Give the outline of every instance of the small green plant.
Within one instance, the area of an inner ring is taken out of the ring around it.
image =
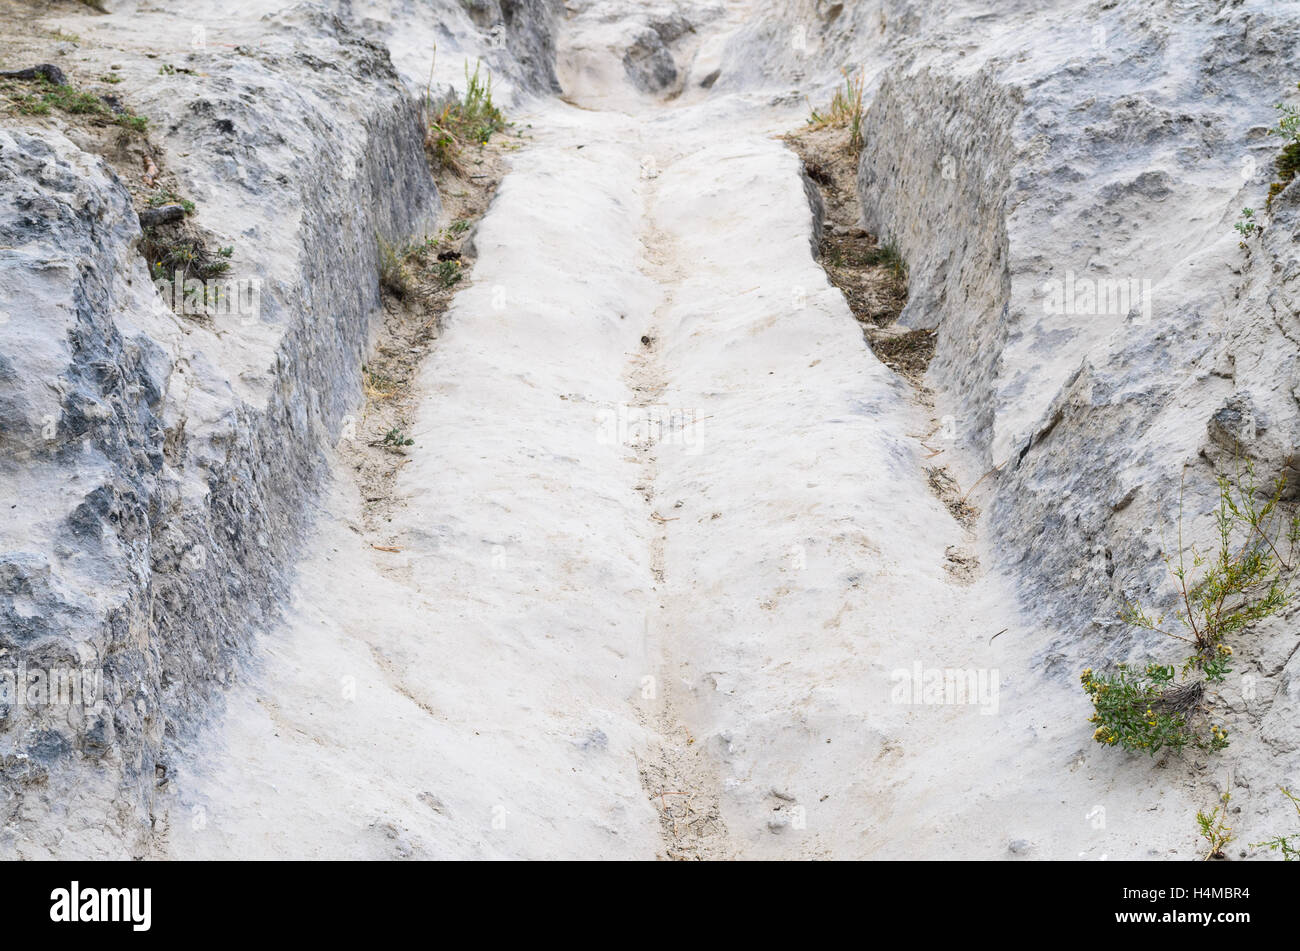
[[[1289,835],[1277,836],[1263,842],[1252,844],[1252,848],[1266,847],[1272,851],[1280,851],[1284,861],[1300,861],[1300,832]],[[1297,817],[1300,818],[1300,796],[1296,796],[1284,787],[1280,790],[1291,802],[1296,809]]]
[[[382,445],[399,448],[414,445],[414,440],[405,435],[399,428],[394,427],[385,434],[382,441]]]
[[[870,266],[881,266],[888,267],[892,272],[895,278],[901,282],[905,282],[908,275],[906,262],[900,250],[895,242],[890,241],[882,245],[868,251],[864,258],[864,263]]]
[[[486,145],[493,133],[503,131],[507,126],[504,114],[493,102],[491,75],[480,78],[480,66],[477,62],[471,74],[467,61],[465,66],[466,88],[463,98],[446,104],[435,113],[430,94],[426,91],[425,108],[427,131],[427,144],[441,167],[463,175],[464,169],[459,157],[469,143]]]
[[[1180,506],[1177,561],[1167,562],[1180,598],[1173,624],[1148,613],[1137,602],[1126,603],[1120,618],[1135,627],[1160,633],[1188,644],[1191,652],[1181,665],[1182,682],[1177,681],[1174,667],[1151,662],[1138,668],[1122,663],[1112,671],[1097,675],[1090,667],[1081,674],[1081,685],[1094,704],[1095,741],[1154,755],[1160,749],[1182,750],[1188,743],[1212,753],[1228,746],[1227,731],[1207,717],[1204,701],[1207,684],[1220,683],[1231,670],[1232,647],[1225,641],[1281,610],[1290,599],[1295,558],[1300,541],[1300,519],[1286,517],[1280,507],[1285,480],[1278,479],[1270,496],[1261,495],[1250,463],[1234,483],[1225,477],[1219,479],[1220,502],[1215,514],[1219,544],[1209,554],[1183,544]]]
[[[1240,244],[1243,249],[1247,247],[1246,242],[1261,231],[1260,225],[1255,219],[1255,210],[1249,207],[1243,208],[1240,219],[1234,226],[1235,230],[1241,235],[1242,240]]]
[[[470,221],[462,219],[454,222],[448,229],[453,235],[461,235],[470,229]]]
[[[837,89],[828,108],[824,112],[813,108],[808,123],[814,130],[829,127],[847,127],[850,131],[849,147],[856,152],[864,146],[863,129],[863,100],[865,88],[865,77],[861,71],[855,73],[846,68],[842,69],[845,84]]]
[[[55,109],[71,115],[85,115],[99,117],[133,131],[143,132],[147,130],[147,119],[127,111],[116,112],[103,100],[94,94],[81,91],[70,85],[56,85],[43,75],[32,81],[36,84],[36,93],[21,93],[12,95],[12,101],[19,114],[47,116]],[[6,90],[14,88],[10,85]]]
[[[444,287],[450,288],[460,281],[463,275],[459,260],[448,260],[439,262],[437,270],[438,277]]]
[[[124,81],[120,75],[109,73],[99,77],[101,82],[116,85]]]
[[[1233,838],[1230,827],[1226,823],[1227,805],[1230,800],[1230,793],[1225,791],[1220,798],[1220,804],[1208,813],[1199,810],[1197,814],[1197,821],[1201,837],[1207,841],[1208,850],[1203,859],[1225,858],[1224,850]]]
[[[1281,153],[1275,161],[1275,166],[1280,179],[1270,187],[1267,203],[1270,208],[1274,198],[1290,184],[1300,172],[1300,107],[1279,102],[1274,106],[1280,115],[1277,125],[1269,129],[1269,133],[1282,138],[1285,142]]]
[[[152,208],[157,208],[166,205],[179,204],[187,215],[192,214],[195,210],[195,204],[190,200],[186,199],[167,189],[160,189],[148,198],[147,205]]]

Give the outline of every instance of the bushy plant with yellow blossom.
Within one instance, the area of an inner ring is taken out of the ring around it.
[[[1300,543],[1300,518],[1282,514],[1283,479],[1278,479],[1270,496],[1261,496],[1250,464],[1235,484],[1226,478],[1219,479],[1220,503],[1215,513],[1219,542],[1209,555],[1183,545],[1180,514],[1178,561],[1168,566],[1180,592],[1180,606],[1170,625],[1165,618],[1149,615],[1138,603],[1128,603],[1120,616],[1128,623],[1187,643],[1192,650],[1181,666],[1182,681],[1177,681],[1174,667],[1151,662],[1140,668],[1124,664],[1099,675],[1089,668],[1081,676],[1082,686],[1093,702],[1094,740],[1105,745],[1153,754],[1167,748],[1179,751],[1189,744],[1213,753],[1228,745],[1227,732],[1207,715],[1205,687],[1222,681],[1231,668],[1232,647],[1225,640],[1283,609],[1290,597],[1295,556]]]
[[[1202,723],[1198,709],[1200,697],[1194,690],[1179,703],[1171,703],[1167,696],[1182,686],[1175,683],[1175,668],[1151,663],[1141,670],[1122,663],[1109,673],[1098,675],[1090,668],[1083,672],[1080,681],[1094,703],[1094,713],[1089,722],[1096,724],[1093,737],[1098,743],[1153,755],[1166,747],[1180,752],[1189,743],[1213,751],[1227,746],[1227,733],[1217,723]]]

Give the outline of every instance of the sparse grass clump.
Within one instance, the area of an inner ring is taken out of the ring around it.
[[[1267,847],[1270,851],[1280,851],[1284,861],[1300,861],[1300,831],[1289,835],[1277,836],[1263,842],[1251,844],[1253,848]],[[1280,790],[1291,802],[1295,806],[1298,818],[1300,818],[1300,796],[1296,796],[1284,787]]]
[[[426,143],[439,165],[458,174],[464,174],[464,168],[460,160],[463,152],[471,144],[486,145],[493,133],[504,131],[507,126],[505,116],[493,101],[491,75],[480,79],[480,65],[476,63],[473,73],[465,63],[466,87],[463,98],[448,103],[435,113],[430,97],[426,95],[425,109],[427,130]]]
[[[906,262],[900,250],[895,242],[891,241],[872,249],[868,252],[864,263],[870,266],[883,266],[889,268],[897,280],[903,283],[907,282],[908,272]]]
[[[80,115],[100,117],[132,131],[143,132],[147,130],[147,119],[127,111],[116,112],[101,98],[93,94],[79,90],[68,84],[60,85],[53,83],[43,75],[29,82],[35,83],[35,93],[17,92],[19,87],[11,81],[4,84],[3,90],[9,97],[14,107],[20,114],[41,116],[50,115],[54,109],[70,115]]]
[[[401,387],[401,383],[385,374],[377,371],[367,365],[363,370],[363,388],[367,397],[376,400],[386,400],[392,397]]]
[[[812,129],[821,129],[829,126],[846,127],[850,129],[849,148],[855,151],[860,150],[864,144],[862,127],[863,117],[863,99],[865,87],[865,78],[861,71],[854,73],[846,67],[842,71],[844,78],[844,85],[837,89],[828,108],[824,112],[813,107],[808,123]]]
[[[411,292],[413,280],[406,262],[406,253],[395,245],[378,236],[379,278],[381,286],[399,299],[403,299]]]
[[[167,189],[159,189],[147,199],[148,207],[156,208],[172,204],[179,204],[183,209],[186,215],[192,214],[196,208],[192,200],[186,199]]]
[[[462,281],[468,271],[454,240],[463,235],[472,227],[472,221],[460,219],[436,234],[400,246],[377,237],[381,287],[399,299],[420,296],[427,290],[426,280],[435,282],[436,289],[449,290]]]
[[[1206,686],[1224,681],[1233,652],[1227,640],[1280,611],[1290,600],[1294,560],[1300,540],[1300,519],[1284,517],[1280,506],[1284,481],[1279,478],[1272,494],[1262,501],[1250,464],[1235,485],[1225,477],[1219,479],[1220,503],[1215,513],[1219,542],[1212,553],[1183,548],[1180,513],[1178,562],[1169,561],[1170,572],[1178,587],[1180,605],[1172,621],[1148,614],[1138,603],[1130,602],[1120,614],[1125,621],[1136,627],[1161,633],[1187,644],[1192,652],[1181,664],[1182,683],[1176,679],[1175,667],[1152,662],[1137,668],[1123,663],[1107,674],[1084,670],[1080,682],[1094,704],[1095,741],[1153,755],[1166,747],[1179,751],[1190,743],[1211,753],[1228,746],[1226,730],[1209,720],[1204,703]]]

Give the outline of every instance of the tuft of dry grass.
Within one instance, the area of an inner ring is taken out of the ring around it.
[[[373,400],[386,400],[392,398],[401,388],[405,381],[396,380],[367,366],[363,368],[363,390],[367,398]]]
[[[863,147],[863,101],[865,86],[865,77],[861,69],[855,73],[846,67],[842,71],[845,81],[843,86],[837,89],[828,108],[824,112],[812,107],[811,116],[807,121],[811,131],[829,127],[846,128],[850,130],[848,145],[851,150],[858,151]]]
[[[377,235],[379,270],[379,278],[381,285],[398,299],[403,299],[411,292],[412,278],[406,263],[406,252],[382,237]]]
[[[493,102],[491,75],[480,78],[480,64],[476,63],[472,74],[467,61],[465,66],[466,86],[463,98],[446,102],[440,108],[435,106],[432,97],[433,64],[430,70],[430,80],[425,97],[426,148],[437,162],[438,167],[462,176],[466,173],[460,156],[471,145],[485,146],[493,133],[505,131],[507,124],[504,114]]]

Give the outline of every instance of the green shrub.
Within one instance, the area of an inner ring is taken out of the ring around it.
[[[1138,668],[1123,664],[1101,675],[1085,669],[1080,682],[1094,704],[1095,741],[1153,755],[1162,748],[1181,750],[1189,743],[1210,753],[1228,746],[1226,730],[1209,720],[1204,705],[1206,685],[1221,682],[1231,670],[1232,647],[1225,640],[1283,609],[1290,597],[1293,567],[1300,538],[1300,520],[1285,517],[1280,506],[1284,482],[1279,478],[1271,495],[1261,500],[1251,464],[1235,485],[1225,477],[1219,480],[1220,502],[1215,514],[1219,541],[1213,553],[1202,553],[1192,546],[1190,568],[1182,541],[1182,517],[1179,513],[1179,558],[1168,565],[1179,592],[1180,605],[1170,625],[1166,618],[1149,615],[1138,603],[1127,603],[1120,617],[1135,627],[1165,634],[1188,645],[1191,651],[1181,665],[1182,682],[1177,681],[1174,667],[1152,662]]]
[[[463,275],[460,262],[457,260],[447,260],[439,262],[437,271],[439,279],[444,287],[450,288],[460,281]]]
[[[1216,724],[1198,731],[1191,721],[1199,711],[1204,689],[1201,680],[1181,685],[1174,683],[1175,668],[1152,663],[1139,671],[1126,664],[1119,664],[1113,672],[1097,676],[1090,667],[1080,676],[1083,688],[1093,701],[1094,713],[1089,722],[1097,724],[1093,739],[1105,745],[1118,745],[1125,750],[1153,754],[1167,747],[1179,752],[1190,742],[1209,751],[1216,751],[1227,745],[1227,733]]]

